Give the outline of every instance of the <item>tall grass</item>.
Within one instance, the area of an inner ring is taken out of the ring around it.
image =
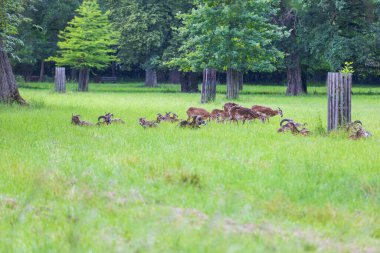
[[[142,129],[137,122],[139,117],[155,118],[157,112],[173,111],[185,119],[188,106],[199,106],[199,94],[178,94],[178,86],[168,85],[152,89],[144,88],[140,83],[91,85],[90,93],[75,93],[73,84],[67,94],[54,94],[46,84],[25,85],[20,91],[32,106],[26,107],[0,105],[0,248],[0,252],[285,252],[380,252],[380,123],[380,95],[355,95],[355,89],[363,89],[363,94],[369,90],[363,87],[354,89],[353,104],[353,119],[360,119],[373,136],[366,140],[350,141],[344,133],[325,134],[327,100],[325,95],[314,94],[298,97],[287,97],[280,94],[275,86],[248,86],[237,102],[244,105],[263,104],[282,108],[286,116],[307,124],[314,134],[307,138],[276,133],[280,118],[272,118],[269,124],[254,123],[250,125],[219,124],[211,123],[199,130],[180,129],[170,123],[161,125],[156,129]],[[126,125],[113,125],[106,127],[77,127],[70,125],[71,113],[80,114],[84,120],[94,121],[105,112],[111,112],[127,121]],[[203,106],[208,109],[219,108],[226,102],[221,86],[215,102]]]

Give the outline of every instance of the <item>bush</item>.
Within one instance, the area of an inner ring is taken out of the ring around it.
[[[15,75],[16,83],[19,84],[24,84],[25,82],[25,80],[23,76],[19,75]]]

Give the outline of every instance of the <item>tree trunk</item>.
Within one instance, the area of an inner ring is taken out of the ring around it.
[[[84,69],[80,69],[79,75],[78,86],[78,91],[85,92],[89,91],[88,90],[89,76],[89,69],[87,68],[82,68]]]
[[[194,92],[198,92],[198,74],[193,72],[182,72],[180,77],[181,91],[182,92],[189,93]]]
[[[307,93],[307,67],[304,65],[302,65],[301,68],[301,75],[302,85],[302,89],[304,93]]]
[[[176,84],[180,84],[180,72],[177,70],[170,70],[169,73],[169,83]]]
[[[167,71],[159,70],[160,71],[156,71],[157,81],[158,85],[160,83],[167,83],[168,81],[168,73]]]
[[[21,72],[23,73],[24,79],[27,82],[31,82],[32,80],[33,69],[33,65],[25,63],[20,64],[21,66]]]
[[[111,69],[112,73],[112,77],[116,77],[116,62],[112,62]]]
[[[66,91],[66,81],[65,68],[63,67],[56,67],[55,70],[55,88],[56,92],[63,93],[67,92]]]
[[[239,71],[229,68],[228,67],[227,74],[227,99],[237,99],[239,95],[239,78],[240,74]]]
[[[242,91],[243,89],[243,79],[244,75],[243,72],[239,72],[238,76],[239,80],[238,79],[239,85],[239,91]]]
[[[43,60],[41,60],[40,68],[39,81],[39,82],[43,82],[44,81],[45,67],[45,61]]]
[[[145,86],[150,87],[154,87],[158,86],[157,79],[157,75],[156,70],[152,69],[146,69],[145,72],[146,72],[145,85]]]
[[[201,103],[207,103],[211,101],[214,101],[216,96],[216,75],[217,71],[214,69],[204,69],[203,74],[203,79],[201,95]]]
[[[287,88],[286,95],[295,96],[305,93],[305,91],[303,88],[302,78],[302,74],[300,60],[298,55],[290,55],[288,61],[289,59],[289,62],[287,68]]]
[[[75,82],[78,81],[78,74],[77,69],[72,68],[71,71],[71,76],[70,80],[71,82]]]
[[[7,103],[11,103],[16,102],[22,105],[27,105],[26,101],[21,97],[19,93],[14,75],[7,55],[3,48],[2,42],[0,40],[0,102]]]

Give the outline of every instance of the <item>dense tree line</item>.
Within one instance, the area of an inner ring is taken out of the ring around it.
[[[86,79],[91,69],[110,69],[114,73],[116,67],[122,71],[145,71],[145,86],[156,86],[160,78],[160,73],[170,71],[182,85],[182,90],[185,92],[198,91],[198,78],[205,72],[204,78],[209,85],[201,88],[214,92],[216,73],[226,73],[227,93],[228,98],[236,98],[242,86],[243,75],[252,76],[252,73],[270,73],[274,76],[287,77],[287,95],[297,95],[307,92],[307,78],[314,73],[324,73],[328,71],[338,71],[346,61],[353,62],[356,75],[376,77],[380,75],[380,0],[249,0],[245,1],[223,0],[82,0],[0,0],[0,93],[2,101],[21,100],[18,94],[12,70],[27,77],[38,74],[38,80],[43,81],[45,74],[51,75],[54,64],[70,67],[73,79],[78,79],[78,72],[82,76],[82,85],[79,90],[87,90],[83,77]],[[90,2],[97,5],[96,18],[83,10],[83,5]],[[212,94],[204,96],[205,101],[214,99]],[[70,48],[78,50],[74,54]],[[90,24],[86,24],[87,20],[92,20]],[[46,60],[55,60],[55,64]]]

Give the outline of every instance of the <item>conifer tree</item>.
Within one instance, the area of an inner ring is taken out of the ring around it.
[[[89,73],[91,69],[102,69],[108,66],[111,62],[116,60],[116,57],[114,56],[115,50],[112,46],[117,44],[117,33],[114,32],[108,19],[108,12],[104,13],[103,14],[96,0],[84,0],[82,4],[77,11],[77,14],[72,21],[69,22],[67,27],[61,32],[59,36],[61,40],[58,44],[58,57],[51,57],[48,59],[56,62],[60,66],[69,66],[79,70],[79,82],[78,91],[88,91]]]

